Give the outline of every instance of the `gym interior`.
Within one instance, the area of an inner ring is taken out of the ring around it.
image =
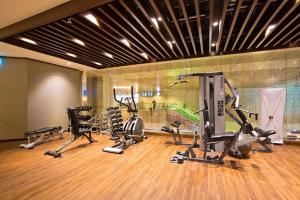
[[[300,81],[300,0],[84,0],[45,0],[41,1],[27,0],[0,1],[0,108],[0,199],[195,199],[299,199],[300,184]]]

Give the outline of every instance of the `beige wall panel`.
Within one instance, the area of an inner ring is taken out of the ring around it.
[[[34,61],[29,61],[28,66],[28,129],[30,130],[48,126],[62,126],[66,128],[68,124],[67,112],[67,108],[71,106],[81,106],[81,72],[76,70],[71,69]]]
[[[0,66],[0,107],[1,111],[0,120],[0,140],[13,139],[22,138],[24,130],[26,130],[27,126],[27,88],[27,60],[19,59],[5,58],[2,66]]]

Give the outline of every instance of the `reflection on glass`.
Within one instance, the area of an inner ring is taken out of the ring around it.
[[[175,120],[180,120],[183,124],[182,128],[190,129],[194,124],[198,123],[192,112],[199,110],[199,83],[197,79],[190,78],[184,83],[176,84],[171,87],[168,87],[178,80],[178,75],[185,73],[223,71],[227,80],[231,83],[232,86],[238,88],[240,95],[240,103],[244,109],[259,112],[260,105],[260,92],[261,88],[270,87],[279,87],[286,88],[287,94],[285,119],[284,123],[287,130],[292,129],[300,129],[300,48],[233,55],[210,57],[171,61],[114,68],[88,72],[88,86],[89,94],[88,103],[96,107],[99,113],[104,112],[108,106],[117,106],[117,104],[113,99],[112,92],[113,88],[117,89],[119,94],[118,98],[129,96],[130,86],[134,86],[134,96],[138,105],[139,115],[143,117],[147,129],[160,129],[162,126]],[[226,129],[236,131],[239,127],[228,117],[226,117]],[[252,123],[257,124],[256,120],[250,119]]]

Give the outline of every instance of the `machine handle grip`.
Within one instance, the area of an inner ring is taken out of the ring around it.
[[[204,111],[206,109],[204,108],[200,110],[199,110],[193,113],[196,114],[197,114]]]
[[[255,116],[255,120],[258,120],[258,113],[249,112],[249,118],[250,116],[250,119],[253,114]]]

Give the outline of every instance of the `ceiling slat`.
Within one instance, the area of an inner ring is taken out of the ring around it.
[[[213,13],[214,4],[214,0],[210,0],[209,3],[209,54],[211,54],[212,36],[212,32],[213,16],[214,16]]]
[[[120,60],[127,63],[131,60],[124,60],[121,55],[115,55],[115,52],[110,49],[108,49],[102,45],[99,44],[98,43],[96,48],[93,42],[92,44],[88,38],[82,38],[77,36],[81,36],[79,35],[78,35],[72,30],[66,26],[63,25],[57,22],[53,25],[49,25],[46,27],[52,29],[52,31],[48,29],[44,29],[46,28],[42,29],[46,31],[51,31],[53,34],[55,30],[57,32],[58,32],[61,34],[66,35],[69,39],[77,37],[78,40],[79,39],[86,43],[90,46],[97,49],[98,53],[102,57],[106,57],[102,55],[103,52],[107,52],[113,54],[117,60]],[[65,32],[68,31],[73,34],[71,35]],[[76,25],[76,29],[81,30],[77,27]],[[89,37],[92,37],[90,34]],[[111,59],[109,58],[108,58],[109,60]],[[66,37],[65,39],[67,39]],[[56,27],[57,26],[59,27]]]
[[[185,22],[189,35],[189,37],[191,41],[195,56],[196,54],[197,56],[197,52],[194,40],[193,34],[191,29],[189,20],[186,10],[185,4],[183,0],[180,0],[180,4],[181,8],[182,11],[184,16]]]
[[[91,63],[96,62],[94,61],[100,62],[99,58],[92,56],[94,55],[84,53],[80,50],[75,49],[61,44],[61,43],[56,42],[53,40],[45,40],[41,39],[41,36],[35,36],[25,33],[24,36],[31,39],[35,41],[41,46],[54,49],[58,51],[63,54],[67,53],[71,53],[76,55],[78,57],[86,59],[86,61],[88,61]],[[118,65],[123,62],[117,61],[111,61],[110,63],[106,62],[103,62],[107,65],[111,64]]]
[[[72,14],[30,30],[0,39],[4,42],[78,63],[93,67],[97,69],[120,66],[187,58],[227,54],[265,50],[299,47],[300,33],[300,1],[296,0],[177,0],[132,0],[128,1],[122,0],[108,1],[105,5],[101,3],[107,0],[100,0],[100,5]],[[76,54],[76,58],[71,57],[66,52]],[[37,41],[37,46],[29,40]],[[0,38],[4,31],[0,29]],[[77,3],[84,4],[80,1],[76,0]],[[91,0],[97,5],[96,0]],[[97,65],[101,63],[101,68]]]
[[[287,40],[287,41],[283,43],[283,46],[290,42],[291,41],[295,38],[300,35],[300,31],[297,32],[299,33],[297,33],[292,37]]]
[[[272,0],[267,0],[267,1],[264,5],[261,11],[255,21],[252,25],[246,36],[243,41],[239,48],[239,50],[241,50],[251,34],[254,29],[261,18],[265,12]]]
[[[87,33],[87,30],[89,30],[89,29],[86,25],[82,24],[78,21],[75,19],[73,19],[73,21],[79,24],[84,26],[86,29],[84,30],[80,29],[78,25],[74,26],[71,27],[77,30],[73,30],[66,26],[62,25],[59,23],[58,22],[54,24],[60,27],[60,29],[58,29],[54,27],[49,25],[49,27],[51,27],[57,31],[61,33],[65,33],[66,32],[61,30],[66,30],[70,32],[77,37],[80,37],[80,32],[88,37],[81,38],[81,39],[93,44],[94,47],[96,45],[98,50],[102,52],[100,53],[106,52],[110,53],[114,55],[116,51],[120,53],[116,56],[119,57],[123,57],[121,58],[128,60],[125,62],[130,62],[130,59],[126,57],[128,56],[123,56],[122,53],[117,50],[114,51],[113,49],[109,48],[109,44],[108,46],[103,40],[100,40],[96,37],[92,35]],[[98,41],[98,43],[96,43],[92,40],[89,38],[93,38],[96,41]]]
[[[164,27],[168,33],[172,41],[171,42],[175,41],[173,42],[175,42],[175,46],[176,46],[181,55],[181,56],[185,56],[184,55],[179,45],[178,46],[178,42],[175,38],[167,24],[165,20],[163,15],[161,13],[156,5],[153,0],[150,0],[150,3],[154,10],[155,10],[156,14],[162,18],[162,21],[161,21]]]
[[[257,33],[255,37],[250,44],[247,49],[250,49],[252,46],[263,32],[264,32],[275,17],[278,13],[283,7],[284,5],[287,1],[288,0],[283,0],[285,1],[282,1],[280,5],[276,10],[271,16],[264,26],[262,27],[264,28],[261,28],[258,34]]]
[[[285,30],[293,23],[300,17],[300,13],[288,23],[283,27],[282,27],[278,33],[271,38],[269,42],[265,45],[263,46],[266,47],[270,45],[270,43],[271,43]],[[272,33],[268,34],[269,35]]]
[[[158,58],[156,54],[154,53],[137,38],[133,35],[124,27],[112,17],[106,12],[101,8],[98,8],[99,11],[103,14],[112,22],[116,25],[123,31],[128,35],[140,45],[145,49],[143,51],[139,46],[138,48],[141,52],[139,53],[146,53],[153,61],[153,57],[154,57]],[[123,39],[128,39],[126,40],[130,41],[127,36]],[[133,44],[135,43],[131,41],[131,44]],[[104,20],[102,19],[101,19],[102,21]],[[120,39],[122,39],[121,37]]]
[[[300,24],[299,24],[296,26],[287,33],[279,40],[272,46],[276,46],[277,45],[285,39],[292,33],[297,29],[300,27]]]
[[[229,41],[230,41],[231,35],[233,31],[233,29],[236,23],[237,18],[239,14],[239,13],[243,0],[239,0],[237,6],[235,10],[235,13],[232,21],[231,24],[229,32],[227,36],[226,42],[224,47],[223,52],[226,52]]]
[[[223,28],[225,23],[225,20],[226,12],[228,4],[228,0],[224,0],[221,19],[219,22],[219,31],[218,40],[216,46],[216,50],[217,54],[219,52],[219,48],[221,45],[221,40],[223,32]]]
[[[45,11],[36,15],[17,22],[4,28],[0,29],[0,40],[32,29],[45,25],[50,23],[64,18],[67,16],[73,15],[78,13],[83,12],[96,6],[99,6],[107,3],[113,1],[111,0],[91,0],[87,1],[77,0],[72,0]]]
[[[154,46],[152,42],[147,39],[131,22],[124,17],[123,14],[122,14],[111,4],[109,4],[109,7],[116,13],[117,13],[118,16],[122,18],[122,20],[124,20],[137,34],[153,48],[156,52],[160,54],[161,58],[165,59],[165,56]],[[155,57],[159,58],[158,56]]]
[[[144,8],[140,3],[138,0],[134,0],[139,9],[141,10],[143,14],[151,24],[154,28],[156,31],[160,36],[165,43],[170,49],[172,51],[173,55],[177,57],[177,55],[175,51],[174,51],[172,47],[171,48],[167,41],[158,28],[157,29],[155,25],[152,21],[150,17]]]
[[[88,30],[94,33],[99,37],[100,37],[116,46],[122,51],[124,51],[124,54],[127,53],[127,56],[132,55],[130,56],[134,61],[141,60],[142,55],[141,57],[139,53],[140,52],[138,52],[132,48],[130,48],[130,50],[131,51],[127,50],[126,46],[120,42],[120,38],[115,37],[114,35],[110,33],[106,30],[102,28],[98,27],[97,27],[99,31],[101,31],[108,35],[116,41],[114,41],[110,40],[102,34],[101,34],[93,29],[92,29],[86,25],[75,18],[72,18],[75,22],[83,26],[84,27]],[[121,34],[107,23],[103,20],[100,22],[102,23],[116,33],[122,38],[127,39],[124,35]],[[97,41],[101,42],[103,41],[96,38],[92,37]],[[133,44],[131,45],[138,48],[135,44]],[[132,50],[135,54],[131,53]],[[132,58],[133,57],[135,58]]]
[[[300,42],[300,36],[299,39],[298,39],[293,43],[298,44],[296,43]]]
[[[196,13],[197,25],[199,37],[200,49],[202,55],[204,54],[203,45],[202,29],[201,24],[200,15],[199,0],[194,0],[195,9]],[[224,0],[226,1],[228,0]]]
[[[66,40],[61,39],[60,36],[54,35],[55,34],[49,35],[51,34],[43,30],[43,32],[39,30],[33,30],[33,31],[29,33],[32,34],[36,36],[40,36],[46,40],[51,39],[51,41],[54,41],[59,42],[65,46],[66,45],[67,45],[76,49],[82,51],[86,53],[92,53],[92,55],[97,56],[101,59],[101,62],[99,63],[109,63],[108,59],[101,55],[102,56],[97,55],[97,53],[91,49],[89,45],[89,49],[81,48],[77,47],[76,44],[72,44],[71,42],[67,43]]]
[[[248,22],[257,4],[258,0],[254,0],[248,13],[239,32],[237,37],[235,41],[233,47],[232,45],[231,51],[233,51],[236,45],[239,40],[240,37],[244,30],[244,29]]]
[[[256,47],[257,48],[261,46],[259,45],[262,45],[265,40],[275,31],[288,16],[290,16],[291,13],[300,5],[300,1],[299,1],[297,2],[296,2],[294,6],[290,9],[289,10],[280,20],[270,32],[267,36],[266,34],[266,38],[265,36]],[[263,47],[267,47],[272,41],[271,41],[270,41]],[[273,37],[272,37],[272,40],[275,38]]]
[[[187,45],[185,41],[185,39],[180,28],[176,17],[174,13],[170,3],[169,0],[165,0],[165,3],[168,9],[173,21],[178,33],[185,48],[187,55],[190,56],[190,53]]]
[[[55,53],[59,55],[65,57],[63,58],[70,57],[71,59],[71,56],[67,56],[65,53],[66,51],[62,48],[57,48],[56,45],[48,45],[43,43],[41,44],[39,45],[41,46],[33,47],[31,48],[35,48],[41,51],[46,52],[46,54],[53,53]],[[84,61],[85,63],[89,63],[89,65],[87,66],[93,65],[92,60],[89,59],[83,56],[78,56],[77,55],[76,60],[78,59]],[[46,48],[41,48],[44,47]],[[42,50],[45,49],[47,50]]]
[[[171,56],[168,52],[161,44],[153,35],[145,26],[134,13],[126,4],[123,0],[121,0],[120,3],[126,10],[136,21],[152,39],[164,52],[170,59],[171,57]]]

